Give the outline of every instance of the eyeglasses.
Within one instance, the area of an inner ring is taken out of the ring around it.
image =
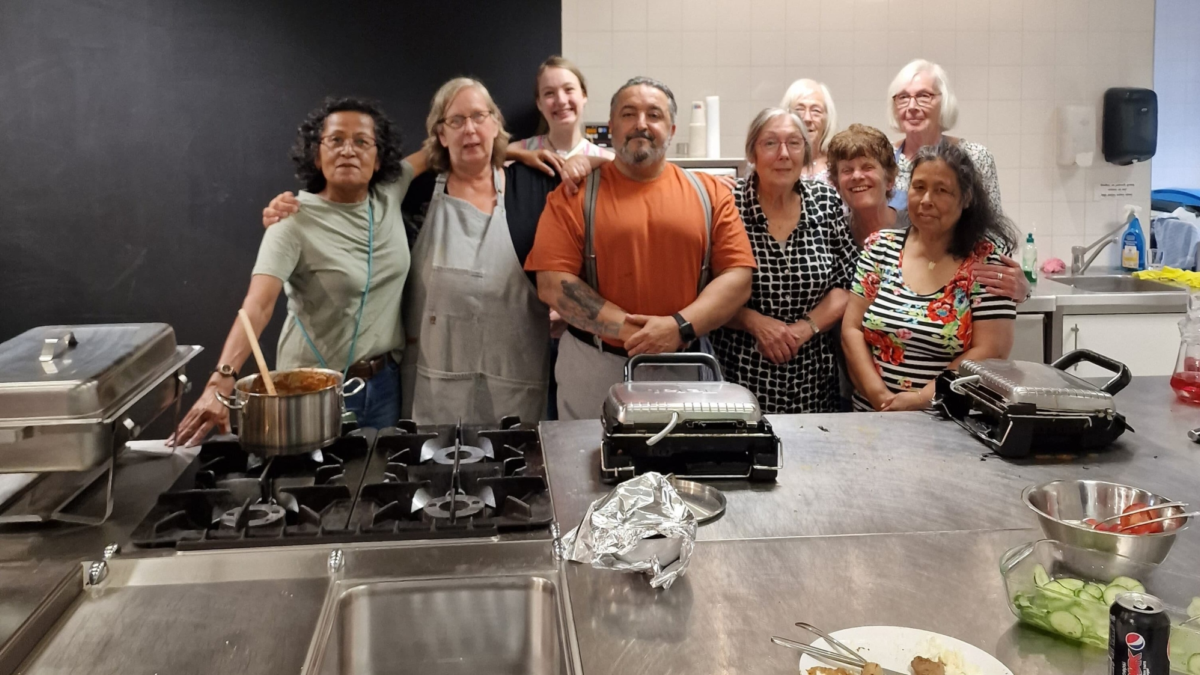
[[[821,105],[815,105],[806,107],[802,105],[797,105],[792,110],[799,116],[803,117],[806,113],[814,117],[823,117],[826,115],[826,111]]]
[[[929,92],[922,92],[915,95],[916,96],[905,93],[898,94],[892,98],[897,108],[907,108],[911,102],[915,101],[919,108],[930,108],[935,100],[940,97],[940,94]]]
[[[765,153],[772,154],[778,153],[781,147],[785,143],[773,138],[760,141],[758,145]],[[786,140],[786,144],[789,154],[798,155],[803,153],[805,146],[804,141],[797,139]]]
[[[332,151],[339,151],[349,144],[356,153],[365,154],[377,146],[374,139],[366,137],[347,138],[339,135],[331,135],[322,138],[321,143],[327,148]]]
[[[492,111],[489,110],[485,111],[477,111],[470,114],[469,116],[459,115],[443,118],[439,121],[452,129],[457,130],[462,128],[468,119],[477,126],[482,125],[484,122],[492,117]]]

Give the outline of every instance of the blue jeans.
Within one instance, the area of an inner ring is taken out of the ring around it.
[[[355,413],[360,427],[382,428],[396,425],[400,412],[400,395],[399,366],[389,358],[385,367],[369,380],[360,392],[345,399],[345,407],[346,411]]]

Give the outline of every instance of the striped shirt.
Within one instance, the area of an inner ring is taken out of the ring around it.
[[[525,139],[519,142],[522,148],[526,150],[537,150],[548,149],[553,151],[565,158],[569,158],[581,154],[585,156],[606,157],[611,159],[614,155],[611,151],[596,145],[585,138],[581,140],[574,148],[566,152],[552,147],[547,135],[540,135]]]
[[[939,291],[928,295],[915,293],[904,282],[901,273],[906,230],[890,229],[871,234],[859,259],[852,292],[868,300],[870,304],[862,319],[863,334],[876,366],[889,390],[895,393],[919,389],[934,379],[971,345],[973,322],[999,319],[1016,320],[1016,305],[1012,300],[987,293],[974,278],[971,267],[974,262],[985,261],[989,264],[1001,264],[994,245],[986,241],[979,244],[973,255],[962,261],[953,279]],[[866,399],[856,392],[853,400],[857,410],[873,410]]]

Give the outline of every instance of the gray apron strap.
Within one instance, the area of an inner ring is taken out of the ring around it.
[[[585,183],[584,208],[584,279],[585,283],[598,293],[598,279],[594,235],[594,225],[595,207],[601,179],[601,171],[597,169],[588,174]],[[602,349],[602,339],[597,335],[592,335],[592,345],[598,349]]]
[[[710,279],[711,271],[712,233],[713,207],[708,193],[696,175],[690,171],[684,170],[685,174],[695,189],[702,203],[705,215],[705,226],[706,232],[705,249],[697,291],[699,293],[704,289]]]

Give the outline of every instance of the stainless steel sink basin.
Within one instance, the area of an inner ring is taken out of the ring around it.
[[[326,624],[328,633],[319,660],[319,675],[417,674],[426,675],[568,675],[571,671],[568,663],[563,614],[557,585],[552,579],[539,576],[516,576],[414,581],[355,582],[340,589]]]
[[[1099,293],[1185,293],[1184,289],[1174,286],[1144,279],[1139,279],[1128,276],[1078,276],[1074,277],[1053,277],[1053,281],[1076,288],[1083,291]]]

